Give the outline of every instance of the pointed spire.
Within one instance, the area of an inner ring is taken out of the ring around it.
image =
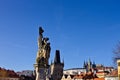
[[[92,63],[89,57],[88,63],[91,67]]]
[[[86,62],[84,60],[83,68],[86,68]]]
[[[94,61],[93,60],[92,68],[96,68],[96,65]]]
[[[60,51],[58,50],[56,50],[54,61],[54,63],[61,63],[60,58]]]

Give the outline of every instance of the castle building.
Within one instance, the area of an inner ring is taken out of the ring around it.
[[[71,69],[67,69],[63,71],[63,74],[66,75],[78,75],[82,73],[86,73],[86,69],[84,68],[69,68]]]
[[[113,72],[114,68],[115,67],[108,67],[101,64],[95,64],[95,62],[92,63],[90,59],[89,58],[88,62],[85,62],[85,60],[83,66],[86,70],[86,72],[92,72],[94,75],[95,73],[98,78],[104,78],[105,77],[112,72]],[[118,63],[119,63],[119,62],[118,61]]]
[[[95,71],[96,67],[96,66],[95,62],[92,63],[90,59],[86,62],[84,60],[83,68],[87,69],[86,70],[86,72],[90,72],[93,71],[91,72]]]
[[[21,75],[27,76],[31,76],[29,77],[33,76],[33,70],[22,70],[24,71],[19,72],[21,71],[17,72],[16,72],[19,76],[23,76]]]

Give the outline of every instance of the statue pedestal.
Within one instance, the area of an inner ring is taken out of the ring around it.
[[[36,80],[49,80],[49,77],[48,79],[49,76],[48,77],[49,74],[49,67],[40,66],[39,64],[34,64],[36,77]]]

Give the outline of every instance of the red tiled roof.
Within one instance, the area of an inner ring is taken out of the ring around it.
[[[103,78],[94,78],[94,80],[106,80]]]
[[[96,74],[102,73],[106,73],[103,71],[99,71],[101,72],[97,72]]]
[[[82,79],[84,77],[80,75],[77,75],[72,78],[78,79]]]
[[[118,70],[114,70],[107,76],[118,76]]]
[[[8,68],[8,70],[0,67],[0,72],[1,70],[7,73],[5,76],[8,77],[12,77],[16,78],[20,76],[16,75],[18,74],[16,73],[12,70],[9,70]]]

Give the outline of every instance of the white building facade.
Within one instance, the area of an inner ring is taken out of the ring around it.
[[[70,68],[72,69],[67,69],[63,71],[63,75],[64,74],[76,75],[82,73],[86,73],[86,69],[84,68]]]
[[[105,80],[119,80],[118,77],[111,76],[107,76],[106,78],[105,76]]]

